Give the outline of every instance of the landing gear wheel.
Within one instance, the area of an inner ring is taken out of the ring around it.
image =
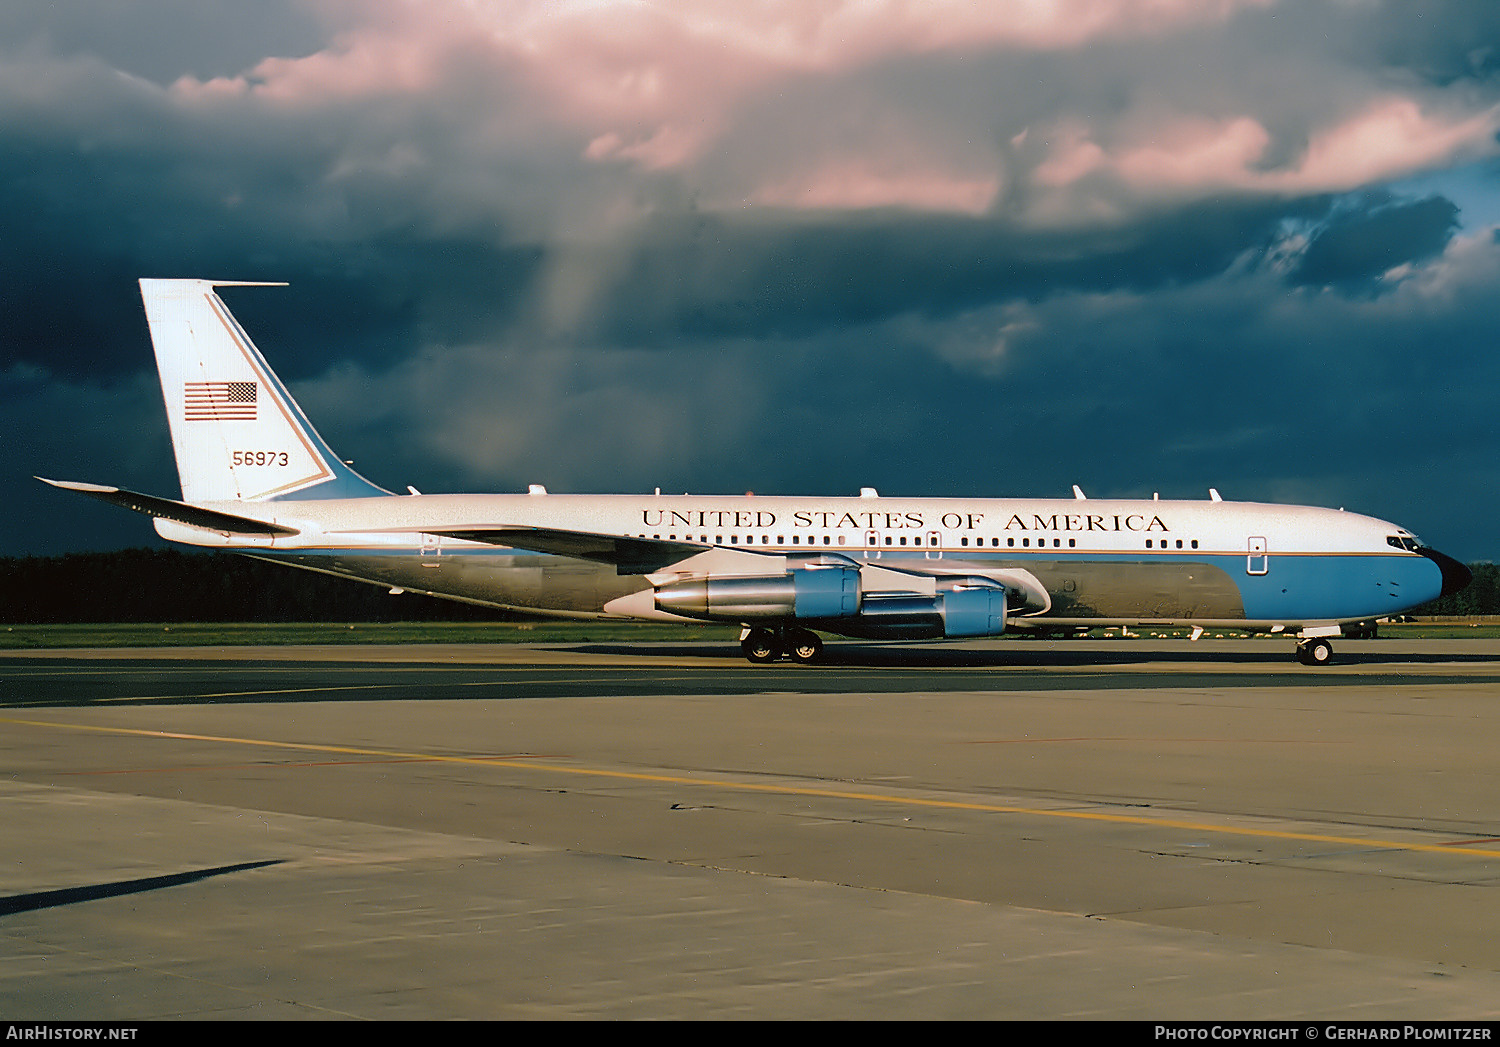
[[[1328,640],[1319,638],[1300,642],[1297,646],[1296,653],[1297,660],[1304,665],[1320,667],[1330,664],[1333,654],[1332,645]]]
[[[762,629],[753,629],[741,642],[742,652],[750,662],[760,664],[774,662],[780,657],[781,652],[776,637],[770,631]]]
[[[822,640],[815,634],[806,630],[797,629],[790,632],[787,637],[787,647],[791,657],[796,661],[803,664],[810,664],[818,660],[823,650]]]

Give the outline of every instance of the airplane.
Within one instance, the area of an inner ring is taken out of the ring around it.
[[[181,487],[180,500],[87,483],[37,479],[148,515],[163,538],[411,592],[531,614],[739,624],[742,653],[754,663],[819,660],[825,634],[884,641],[986,638],[1016,631],[1165,626],[1272,632],[1297,637],[1296,658],[1309,666],[1332,661],[1332,640],[1465,587],[1469,570],[1395,524],[1350,512],[1317,507],[1225,501],[1211,488],[1209,500],[1090,499],[1075,485],[1072,499],[884,498],[871,488],[849,497],[552,494],[535,484],[524,494],[395,494],[368,481],[332,452],[215,291],[218,287],[286,285],[194,279],[140,279],[139,285],[153,342]]]

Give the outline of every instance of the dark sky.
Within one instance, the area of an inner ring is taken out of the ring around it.
[[[116,548],[149,540],[148,522],[37,484],[34,474],[178,494],[136,281],[140,276],[289,281],[289,288],[226,289],[222,294],[332,444],[378,484],[398,490],[664,491],[985,496],[1103,496],[1224,497],[1341,506],[1400,522],[1464,560],[1499,557],[1500,394],[1500,5],[1456,1],[1064,0],[1019,6],[949,2],[406,0],[143,0],[127,5],[27,0],[0,7],[0,499],[0,555]]]

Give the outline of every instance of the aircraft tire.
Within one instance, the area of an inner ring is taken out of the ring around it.
[[[742,653],[751,663],[762,664],[774,662],[780,657],[781,652],[775,636],[770,631],[762,629],[753,629],[741,643]]]
[[[1333,655],[1332,643],[1325,639],[1314,639],[1299,643],[1297,647],[1297,659],[1301,664],[1317,667],[1325,666],[1331,663]]]
[[[788,638],[789,653],[794,660],[802,664],[811,664],[819,660],[823,649],[823,643],[817,635],[808,630],[794,630]]]

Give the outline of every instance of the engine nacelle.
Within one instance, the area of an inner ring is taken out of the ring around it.
[[[738,576],[694,578],[660,585],[655,592],[655,605],[660,610],[685,617],[715,619],[814,619],[845,618],[859,613],[861,602],[858,568],[841,566],[808,566],[773,576]]]
[[[897,594],[865,596],[858,618],[832,626],[840,633],[861,638],[901,640],[973,638],[1002,635],[1007,617],[1007,592],[1003,587],[987,584],[960,584],[931,596]]]

